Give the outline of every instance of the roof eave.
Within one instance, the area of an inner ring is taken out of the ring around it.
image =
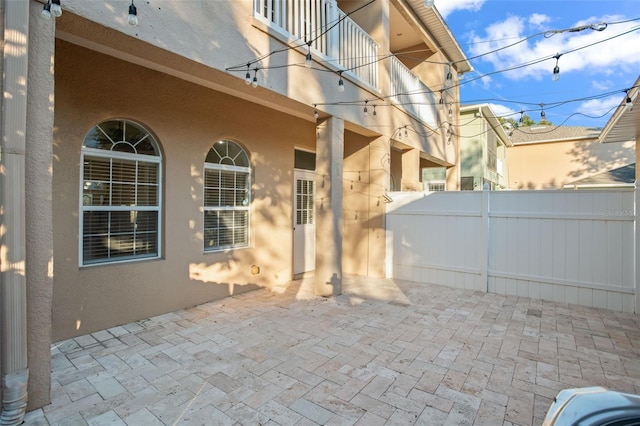
[[[473,71],[473,68],[460,47],[445,21],[435,6],[429,7],[424,7],[424,0],[401,0],[406,2],[413,11],[425,30],[431,38],[451,61],[454,65],[454,68],[460,73],[467,73]]]
[[[640,83],[640,75],[633,85],[622,99],[618,107],[605,126],[599,136],[599,141],[603,143],[609,143],[635,141],[640,137],[640,109],[638,106],[630,109],[625,108],[627,95],[635,102],[637,102]]]
[[[488,122],[500,139],[505,145],[510,147],[513,146],[512,142],[510,138],[507,134],[504,128],[497,118],[490,106],[491,105],[484,103],[486,104],[479,104],[465,105],[460,108],[460,112],[468,112],[479,111],[482,115]]]

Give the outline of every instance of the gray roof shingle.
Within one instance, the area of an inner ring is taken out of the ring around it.
[[[511,140],[514,145],[528,143],[539,143],[552,142],[561,140],[597,138],[600,134],[602,129],[591,127],[568,126],[538,125],[536,126],[519,127],[513,130],[511,136]]]

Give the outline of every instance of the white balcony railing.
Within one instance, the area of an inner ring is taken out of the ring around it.
[[[314,55],[320,54],[328,61],[333,61],[340,70],[356,77],[373,88],[378,89],[378,46],[374,39],[338,8],[335,0],[254,0],[254,16],[269,25],[275,27],[289,37],[300,41],[301,45],[312,40],[311,48]]]
[[[390,63],[391,99],[417,118],[433,127],[437,127],[437,99],[433,92],[401,62],[396,57],[390,57]]]
[[[254,0],[254,16],[291,39],[298,40],[300,47],[312,40],[311,48],[314,56],[318,55],[335,64],[338,69],[357,78],[371,87],[379,90],[378,81],[379,60],[378,55],[378,45],[373,38],[337,7],[336,0]],[[437,98],[426,85],[395,57],[390,57],[391,99],[417,118],[433,127],[437,127]]]

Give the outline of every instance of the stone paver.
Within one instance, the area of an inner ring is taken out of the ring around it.
[[[563,388],[597,386],[633,393],[640,392],[640,316],[531,299],[452,289],[441,286],[351,276],[344,279],[343,295],[333,298],[312,297],[309,282],[294,281],[282,294],[259,290],[52,344],[52,404],[26,414],[26,425],[72,425],[315,425],[540,425],[554,396]]]

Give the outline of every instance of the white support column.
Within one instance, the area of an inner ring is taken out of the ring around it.
[[[343,178],[344,134],[344,120],[332,117],[317,126],[316,158],[316,263],[314,275],[314,291],[316,295],[325,296],[334,296],[342,293],[342,247],[343,225],[342,212]]]
[[[5,1],[4,6],[4,21],[3,82],[2,111],[0,157],[0,228],[0,281],[1,292],[0,311],[0,327],[2,395],[2,411],[0,417],[0,424],[5,425],[21,424],[26,413],[28,372],[27,361],[26,282],[25,267],[26,249],[25,202],[25,158],[27,110],[28,42],[30,1]]]

